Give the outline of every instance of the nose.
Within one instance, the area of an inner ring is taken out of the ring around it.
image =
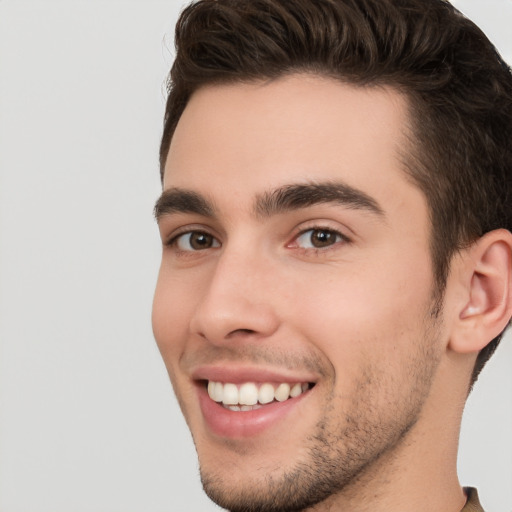
[[[239,252],[225,250],[218,259],[208,281],[204,283],[203,294],[191,320],[190,327],[192,332],[204,338],[213,344],[221,345],[232,342],[241,338],[255,340],[271,336],[278,329],[278,317],[271,299],[273,293],[269,268],[262,259],[243,251]]]

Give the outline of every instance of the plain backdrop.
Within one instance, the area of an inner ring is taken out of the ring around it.
[[[201,493],[195,452],[152,337],[149,315],[161,248],[151,209],[160,191],[157,156],[165,98],[164,79],[173,59],[173,29],[182,1],[54,1],[0,0],[0,512],[205,512],[220,510]],[[460,474],[462,483],[478,487],[487,512],[512,512],[512,340],[509,334],[482,376],[468,403],[461,436]],[[510,62],[512,58],[512,0],[460,0],[455,4],[481,25]]]

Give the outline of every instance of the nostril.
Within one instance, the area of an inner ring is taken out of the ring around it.
[[[242,334],[243,335],[251,335],[256,333],[256,331],[254,330],[242,328],[243,329],[237,329],[230,332],[228,336],[234,336]]]

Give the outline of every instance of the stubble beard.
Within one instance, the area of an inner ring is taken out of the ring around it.
[[[365,477],[371,480],[371,475],[378,474],[379,468],[407,438],[408,434],[417,422],[429,393],[433,379],[439,363],[439,353],[435,350],[437,333],[434,320],[416,353],[407,362],[407,380],[398,382],[394,376],[387,375],[375,365],[369,365],[363,370],[356,386],[357,392],[351,397],[342,416],[334,405],[341,402],[339,397],[331,396],[323,418],[317,423],[313,434],[307,438],[305,454],[290,467],[264,475],[255,473],[255,478],[248,478],[244,485],[234,487],[229,477],[216,468],[200,466],[202,484],[207,495],[220,506],[232,512],[296,512],[303,511],[342,493],[349,495]],[[378,389],[390,389],[395,392],[392,397],[386,394],[387,403],[379,404],[375,394]],[[407,386],[408,392],[400,393]],[[390,471],[390,466],[386,464],[386,471]]]

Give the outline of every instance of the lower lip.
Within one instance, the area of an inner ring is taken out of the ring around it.
[[[303,393],[297,397],[288,399],[282,402],[273,402],[270,404],[264,405],[257,409],[248,411],[232,411],[225,408],[220,404],[211,400],[204,386],[200,386],[199,391],[199,402],[202,413],[209,430],[214,434],[222,437],[233,438],[245,438],[255,436],[277,424],[295,409],[310,392]]]

